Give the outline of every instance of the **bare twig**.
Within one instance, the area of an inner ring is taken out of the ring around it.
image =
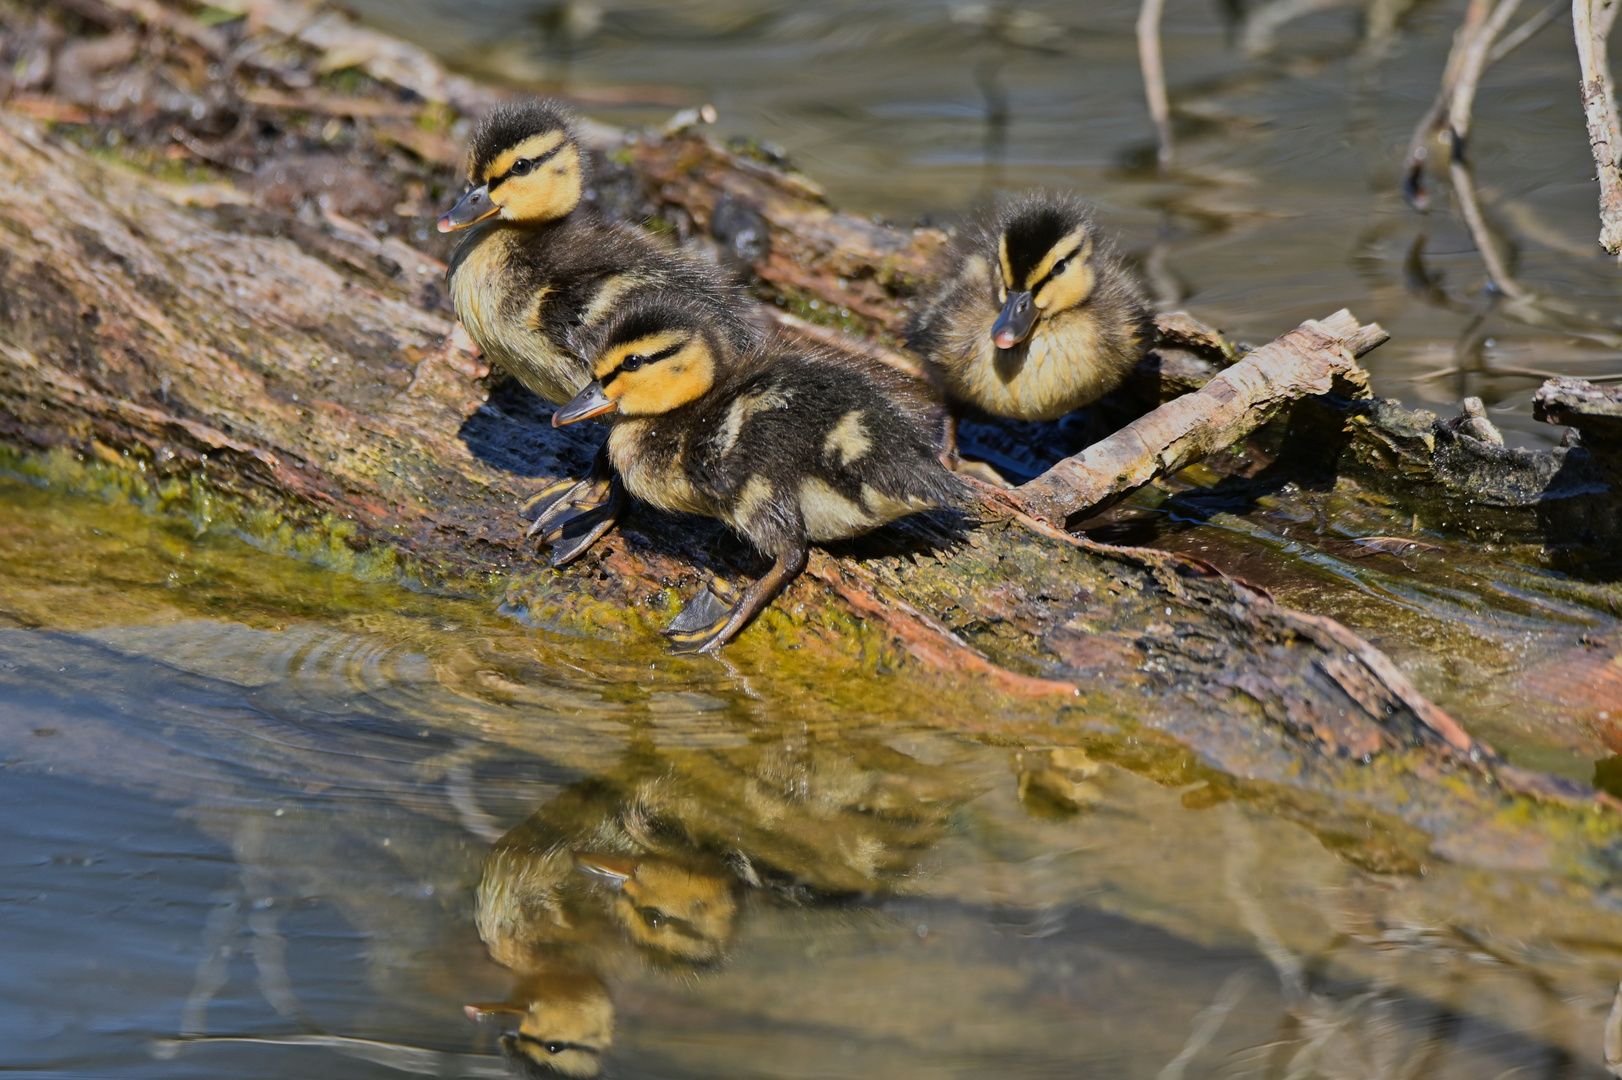
[[[1162,169],[1169,167],[1173,159],[1173,140],[1161,47],[1160,30],[1165,0],[1143,0],[1136,26],[1140,63],[1143,74],[1149,109],[1156,129],[1158,144],[1157,160]]]
[[[1408,202],[1418,210],[1428,209],[1429,197],[1424,184],[1424,170],[1432,139],[1443,130],[1466,49],[1490,13],[1492,0],[1470,0],[1463,22],[1455,34],[1437,97],[1411,136],[1404,173],[1403,192]]]
[[[1622,121],[1619,121],[1614,81],[1607,61],[1607,45],[1609,34],[1622,0],[1573,0],[1574,33],[1581,67],[1582,101],[1600,189],[1601,246],[1622,258]]]
[[[1240,37],[1241,49],[1252,58],[1267,54],[1276,43],[1277,32],[1287,23],[1314,13],[1349,5],[1353,0],[1270,0],[1248,13]]]
[[[1223,371],[1199,391],[1173,400],[1078,454],[1060,461],[1043,475],[1009,493],[1032,516],[1060,527],[1073,516],[1108,504],[1160,475],[1170,474],[1207,455],[1236,443],[1274,417],[1281,409],[1302,398],[1327,393],[1337,377],[1357,376],[1356,358],[1378,345],[1389,336],[1376,324],[1362,326],[1344,309],[1321,322],[1311,320]]]
[[[1477,195],[1472,171],[1460,152],[1456,152],[1450,162],[1449,175],[1458,198],[1461,213],[1484,263],[1493,287],[1505,296],[1517,300],[1526,298],[1530,294],[1512,276],[1483,213]]]
[[[1565,0],[1552,0],[1544,8],[1529,18],[1513,31],[1505,35],[1493,46],[1486,59],[1486,67],[1491,67],[1551,24],[1570,8]]]
[[[1491,15],[1465,43],[1460,59],[1456,81],[1449,99],[1448,110],[1448,128],[1454,151],[1453,159],[1462,157],[1464,143],[1468,136],[1473,114],[1473,101],[1493,43],[1503,33],[1522,0],[1499,0]]]

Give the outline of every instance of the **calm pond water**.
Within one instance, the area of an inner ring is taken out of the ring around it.
[[[621,1077],[1604,1077],[1600,1039],[1622,955],[1618,917],[1554,880],[1437,863],[1418,874],[1376,874],[1351,864],[1305,828],[1194,783],[1121,767],[1131,748],[1103,737],[1085,749],[1013,748],[943,730],[938,703],[899,700],[875,679],[872,710],[835,715],[786,688],[646,650],[531,631],[486,603],[358,582],[123,508],[0,483],[0,1071],[31,1077],[507,1076],[499,1037],[519,1024],[565,1068]],[[1479,259],[1449,210],[1416,216],[1393,195],[1396,157],[1428,99],[1460,4],[1418,5],[1382,58],[1360,57],[1354,16],[1333,10],[1285,27],[1273,55],[1247,61],[1210,5],[1171,5],[1166,38],[1182,158],[1166,179],[1149,168],[1129,5],[795,2],[540,4],[507,0],[354,0],[357,10],[475,70],[577,90],[604,120],[658,120],[680,104],[715,102],[723,132],[778,142],[843,205],[904,220],[953,217],[994,189],[1047,183],[1084,189],[1183,305],[1253,340],[1346,305],[1397,334],[1371,361],[1382,391],[1445,408],[1463,389],[1484,395],[1515,439],[1547,439],[1525,409],[1535,378],[1408,379],[1452,362],[1460,337],[1481,340],[1486,363],[1588,374],[1618,371],[1619,276],[1594,246],[1594,200],[1567,27],[1558,23],[1487,76],[1473,151],[1491,213],[1516,243],[1518,275],[1561,306],[1488,311]]]
[[[529,631],[483,605],[362,583],[119,507],[0,483],[0,1068],[20,1077],[503,1076],[498,1036],[519,1021],[542,1042],[577,1044],[576,1071],[626,1077],[1595,1076],[1620,935],[1614,914],[1518,875],[1439,863],[1418,874],[1368,874],[1303,829],[1193,782],[1162,784],[1113,764],[1131,751],[1104,738],[1084,749],[1013,749],[943,731],[936,703],[888,704],[878,680],[875,713],[837,715],[733,676],[720,665],[674,667],[659,654]]]

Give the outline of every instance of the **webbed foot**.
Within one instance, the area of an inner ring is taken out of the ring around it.
[[[674,653],[683,654],[713,652],[728,643],[806,568],[809,552],[803,546],[779,556],[770,570],[746,589],[736,603],[728,607],[708,586],[680,612],[663,633],[671,640]]]
[[[551,546],[550,561],[553,568],[561,568],[579,557],[598,539],[610,530],[622,514],[629,500],[622,483],[615,477],[600,484],[589,479],[572,485],[554,485],[531,500],[530,506],[551,498],[526,535],[538,535],[541,542]]]
[[[734,612],[734,608],[728,605],[707,586],[682,609],[662,633],[672,642],[672,651],[678,654],[698,654],[718,647],[725,642],[718,639]]]
[[[1013,486],[992,466],[984,462],[963,460],[954,453],[942,453],[939,459],[942,465],[949,470],[985,483],[997,488],[1007,490]]]

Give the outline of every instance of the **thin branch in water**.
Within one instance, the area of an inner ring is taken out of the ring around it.
[[[1461,153],[1456,152],[1450,163],[1449,175],[1459,201],[1461,213],[1485,265],[1493,288],[1499,293],[1511,299],[1526,299],[1529,292],[1514,279],[1499,250],[1496,239],[1487,222],[1477,195],[1473,175]]]
[[[1553,23],[1557,19],[1569,9],[1569,4],[1564,0],[1552,0],[1547,6],[1529,18],[1513,31],[1506,35],[1492,48],[1487,57],[1486,64],[1489,68]]]
[[[1311,14],[1348,5],[1352,0],[1270,0],[1249,14],[1245,21],[1240,41],[1243,52],[1249,57],[1254,58],[1264,55],[1275,46],[1278,31],[1288,23]]]
[[[1453,160],[1461,160],[1473,115],[1473,102],[1493,43],[1504,31],[1522,0],[1500,0],[1491,15],[1467,42],[1461,56],[1455,85],[1449,99],[1448,116],[1448,127],[1453,145]]]
[[[1466,48],[1491,11],[1491,0],[1470,0],[1463,22],[1455,34],[1436,99],[1417,125],[1409,143],[1402,186],[1404,197],[1414,208],[1422,211],[1429,208],[1429,195],[1424,183],[1424,171],[1432,140],[1442,131]]]
[[[1158,139],[1157,161],[1162,170],[1168,169],[1173,159],[1172,131],[1161,46],[1161,25],[1165,0],[1143,0],[1136,26],[1139,54],[1148,104]]]
[[[1622,0],[1573,0],[1574,33],[1581,67],[1582,102],[1600,190],[1599,202],[1601,226],[1599,241],[1606,251],[1622,257],[1622,124],[1619,120],[1615,88],[1607,57],[1608,38]]]
[[[1253,974],[1247,969],[1242,969],[1230,975],[1224,982],[1212,1002],[1195,1017],[1192,1030],[1184,1046],[1177,1056],[1160,1071],[1156,1080],[1181,1080],[1188,1065],[1218,1033],[1228,1015],[1249,990]]]

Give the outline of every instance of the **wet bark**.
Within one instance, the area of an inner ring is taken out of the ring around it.
[[[409,578],[446,591],[503,593],[509,610],[537,626],[643,641],[711,576],[737,580],[760,569],[719,525],[638,511],[598,550],[562,575],[546,570],[523,539],[516,504],[543,480],[582,473],[594,449],[591,434],[549,428],[544,405],[507,383],[491,388],[445,340],[452,327],[433,282],[443,263],[397,238],[378,239],[323,202],[278,208],[274,181],[235,151],[240,184],[179,187],[99,163],[15,113],[0,113],[0,429],[11,469],[66,489],[101,489],[352,573]],[[1099,717],[1141,725],[1226,772],[1317,807],[1304,816],[1400,819],[1425,830],[1462,828],[1515,791],[1581,807],[1600,799],[1586,788],[1510,768],[1417,692],[1393,663],[1341,625],[1285,609],[1260,592],[1184,555],[1095,544],[995,502],[965,521],[929,517],[814,557],[809,571],[728,657],[771,669],[789,657],[811,683],[891,669],[965,708],[956,722],[973,728],[992,706],[1040,730]],[[608,213],[647,214],[751,274],[758,295],[829,330],[871,334],[886,351],[945,237],[938,229],[904,230],[835,211],[808,179],[685,133],[634,138],[595,128],[602,167],[596,192]],[[1430,482],[1441,435],[1407,431],[1376,402],[1325,407],[1351,456]],[[475,93],[377,47],[361,65],[379,80],[461,108]],[[1170,322],[1169,348],[1150,364],[1151,380],[1232,358]],[[270,34],[287,5],[246,4]],[[342,49],[345,36],[329,25],[319,49]],[[429,163],[446,148],[427,140],[414,151]],[[1252,427],[1235,416],[1231,438]]]

